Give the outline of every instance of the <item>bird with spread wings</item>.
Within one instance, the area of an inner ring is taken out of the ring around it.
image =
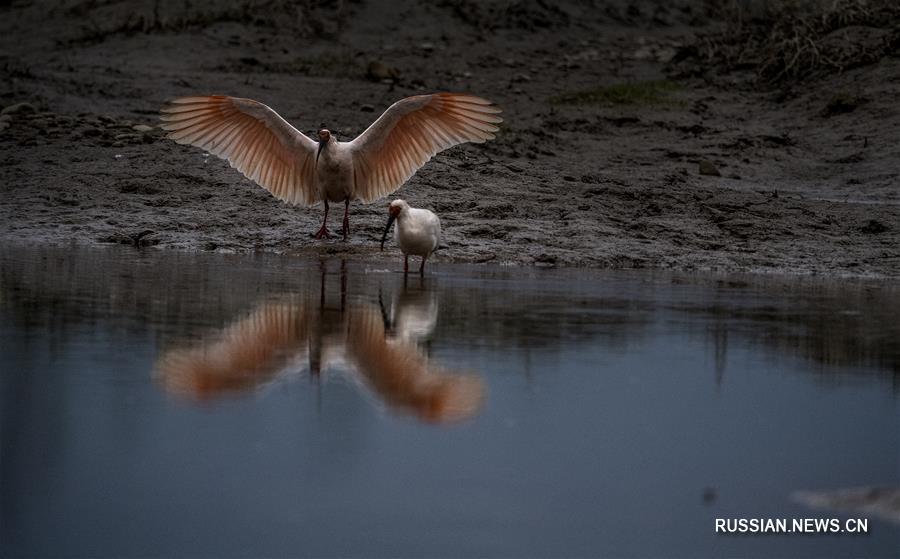
[[[323,200],[325,211],[322,227],[313,235],[318,239],[330,237],[327,225],[329,203],[344,202],[345,208],[341,231],[345,240],[349,233],[349,203],[355,199],[367,203],[382,198],[397,190],[434,155],[441,151],[466,142],[481,143],[494,138],[502,118],[497,115],[502,111],[489,101],[472,95],[453,93],[436,93],[409,97],[396,102],[357,138],[348,142],[338,141],[324,125],[318,130],[316,139],[311,139],[292,126],[268,106],[255,100],[223,96],[202,96],[177,98],[161,110],[162,129],[177,143],[193,145],[228,161],[230,165],[283,201],[290,204],[309,206]]]

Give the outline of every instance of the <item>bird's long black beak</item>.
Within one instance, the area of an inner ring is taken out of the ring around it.
[[[316,164],[318,161],[319,155],[320,155],[326,144],[326,142],[320,141],[319,142],[319,146],[317,151],[316,160]]]
[[[381,240],[381,246],[380,250],[383,251],[383,247],[389,231],[393,223],[396,218],[393,214],[390,214]]]

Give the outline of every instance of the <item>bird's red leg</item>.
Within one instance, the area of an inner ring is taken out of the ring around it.
[[[426,258],[427,257],[423,256],[422,259],[419,272],[420,276],[424,276],[424,270]]]
[[[348,237],[349,233],[349,214],[348,216],[349,209],[350,197],[348,196],[345,200],[345,211],[343,221],[343,226],[342,230],[343,236],[343,240],[346,241]]]
[[[408,273],[408,255],[405,255],[404,258],[404,274]]]
[[[331,238],[326,226],[329,208],[328,200],[326,199],[324,200],[325,208],[325,212],[322,225],[318,232],[313,235],[315,239]]]

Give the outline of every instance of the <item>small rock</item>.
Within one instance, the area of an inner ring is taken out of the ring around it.
[[[133,244],[132,238],[127,235],[123,233],[117,232],[109,235],[103,236],[97,239],[97,240],[101,242],[121,244]]]
[[[419,45],[420,47],[421,48],[427,52],[430,52],[434,50],[434,44],[430,42],[424,42]]]
[[[0,115],[4,115],[26,113],[32,113],[36,112],[35,107],[31,104],[27,102],[21,102],[16,104],[10,105],[4,108],[0,111]]]
[[[876,220],[870,220],[859,230],[865,234],[879,234],[888,231],[889,229],[886,225]]]
[[[645,45],[636,50],[631,56],[634,60],[648,60],[654,57],[654,48]]]
[[[717,167],[711,162],[707,160],[701,160],[699,163],[699,174],[703,175],[714,176],[721,176],[721,174]]]
[[[554,256],[546,253],[542,253],[535,257],[534,258],[534,262],[536,266],[541,267],[555,267],[557,264],[557,258]]]
[[[395,80],[399,77],[399,71],[396,69],[388,66],[382,62],[378,61],[371,61],[367,68],[366,77],[372,81]]]
[[[151,245],[159,243],[158,239],[147,238],[149,235],[153,235],[155,233],[151,230],[144,230],[137,233],[132,233],[128,235],[131,240],[133,245],[138,247]]]
[[[846,94],[838,94],[831,98],[824,108],[820,111],[820,115],[827,118],[836,115],[852,112],[861,105],[865,103],[866,99]]]
[[[154,127],[142,124],[140,124],[132,126],[132,129],[139,132],[150,132],[154,130]]]
[[[80,206],[81,202],[78,199],[74,198],[58,197],[60,198],[52,198],[53,202],[57,205],[68,206]]]
[[[374,110],[374,106],[370,104],[364,104],[360,106],[360,111],[363,112],[373,112]]]
[[[218,247],[217,243],[216,243],[212,241],[208,241],[203,245],[204,250],[211,251],[215,251]]]

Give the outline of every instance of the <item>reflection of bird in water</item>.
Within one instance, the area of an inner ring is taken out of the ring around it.
[[[397,340],[392,341],[385,338],[384,325],[376,309],[371,306],[361,306],[352,310],[349,316],[347,334],[347,353],[365,379],[379,396],[391,407],[408,411],[427,421],[440,422],[461,420],[473,416],[480,407],[483,399],[484,385],[480,378],[472,374],[464,375],[449,373],[433,366],[415,345]]]
[[[205,340],[197,346],[169,351],[158,360],[156,368],[163,385],[167,391],[204,399],[226,393],[250,390],[268,381],[289,365],[299,349],[305,349],[311,335],[311,321],[307,306],[299,302],[271,302],[260,305],[252,314],[228,327],[218,335]]]
[[[249,315],[193,347],[168,351],[157,361],[156,372],[167,391],[201,399],[250,390],[265,384],[287,371],[306,368],[315,375],[332,367],[346,370],[368,387],[390,407],[432,422],[446,422],[460,420],[473,416],[483,402],[484,384],[477,375],[452,373],[433,365],[412,341],[424,326],[417,320],[402,319],[401,323],[414,325],[402,339],[388,339],[378,308],[368,304],[357,304],[340,311],[312,303],[311,299],[288,298],[261,304]],[[397,316],[427,315],[437,309],[417,311],[408,303]]]
[[[283,201],[308,206],[323,200],[325,211],[323,224],[315,236],[320,239],[330,237],[326,226],[330,202],[343,202],[345,206],[342,231],[345,240],[349,232],[349,203],[354,200],[369,202],[382,198],[398,189],[435,154],[456,145],[468,142],[481,143],[493,138],[502,119],[496,114],[502,112],[489,101],[471,95],[447,93],[412,96],[394,103],[368,128],[353,141],[340,143],[323,124],[314,140],[294,128],[268,106],[250,99],[221,96],[200,96],[175,99],[161,111],[162,127],[174,141],[199,147],[226,160],[236,169]]]
[[[412,289],[405,287],[393,297],[389,310],[385,310],[382,304],[382,314],[390,337],[409,343],[420,344],[427,341],[436,327],[438,315],[438,304],[436,292],[426,289]],[[380,296],[378,303],[382,303]]]

